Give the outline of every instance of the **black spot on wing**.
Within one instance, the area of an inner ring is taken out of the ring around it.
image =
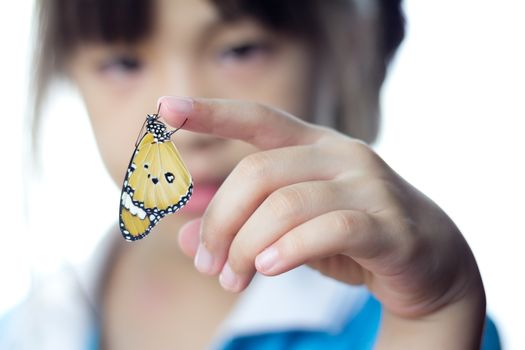
[[[164,175],[166,179],[167,182],[171,184],[175,180],[175,176],[170,172],[166,172]]]

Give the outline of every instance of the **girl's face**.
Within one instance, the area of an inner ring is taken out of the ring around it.
[[[312,78],[311,52],[304,43],[266,29],[250,19],[229,23],[224,22],[212,4],[205,0],[158,0],[155,7],[154,29],[151,36],[139,43],[130,46],[117,44],[87,43],[80,46],[72,55],[69,66],[70,73],[85,102],[104,162],[115,182],[120,186],[133,150],[136,137],[147,113],[155,113],[157,98],[164,95],[191,96],[252,100],[275,106],[298,116],[308,117],[312,92]],[[221,139],[180,130],[172,137],[180,151],[191,173],[197,188],[217,187],[242,157],[254,151],[253,147],[239,141]]]

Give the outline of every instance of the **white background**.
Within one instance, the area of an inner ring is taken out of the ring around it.
[[[408,19],[408,35],[392,69],[383,94],[384,126],[377,150],[395,170],[441,205],[456,222],[468,240],[478,260],[486,286],[489,312],[498,324],[506,349],[525,349],[523,322],[525,315],[524,254],[525,180],[525,44],[525,3],[520,0],[485,1],[481,0],[410,1],[404,3]],[[31,2],[18,1],[0,4],[0,109],[1,113],[0,160],[0,308],[0,314],[24,297],[33,275],[49,272],[66,261],[80,262],[88,253],[101,234],[116,218],[116,202],[101,202],[99,198],[118,198],[118,190],[111,184],[97,156],[85,113],[74,96],[66,96],[54,101],[48,109],[46,129],[67,125],[72,134],[45,138],[42,151],[45,166],[38,181],[28,181],[31,176],[23,165],[24,146],[23,117],[27,102],[27,87]],[[24,201],[28,183],[32,191]]]

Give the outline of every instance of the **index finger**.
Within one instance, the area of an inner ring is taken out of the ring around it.
[[[261,149],[268,149],[289,146],[315,143],[322,137],[325,129],[305,122],[283,111],[258,103],[234,100],[218,99],[192,98],[165,96],[159,99],[161,117],[170,125],[174,127],[180,126],[187,119],[183,129],[202,133],[211,134],[222,137],[243,140]]]

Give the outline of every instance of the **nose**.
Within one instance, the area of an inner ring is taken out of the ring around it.
[[[199,81],[200,79],[199,72],[193,69],[190,60],[182,57],[174,57],[174,55],[166,55],[164,62],[160,67],[157,77],[157,85],[162,95],[187,96],[200,96],[203,90]]]
[[[165,95],[195,97],[211,97],[210,92],[207,88],[206,81],[204,73],[189,60],[178,57],[171,56],[163,66],[157,75],[158,97]],[[208,135],[194,133],[183,130],[178,130],[174,136],[178,147],[183,151],[196,151],[214,147],[224,142],[226,140]],[[178,127],[176,124],[171,127]]]

